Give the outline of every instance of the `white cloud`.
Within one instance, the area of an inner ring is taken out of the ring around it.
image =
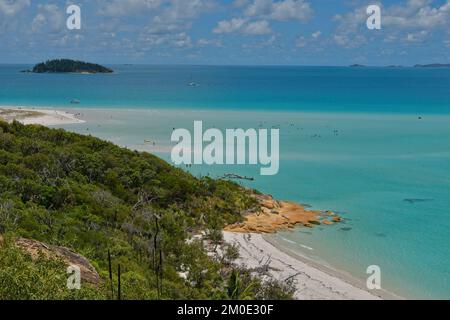
[[[192,47],[192,41],[187,31],[192,28],[192,22],[203,13],[213,9],[216,5],[214,1],[210,0],[172,0],[164,2],[164,6],[162,5],[150,21],[150,24],[141,31],[140,38],[146,46],[168,45],[183,48]]]
[[[441,26],[450,25],[450,0],[448,0],[441,6],[434,7],[430,6],[430,1],[422,0],[409,0],[405,6],[396,6],[388,8],[383,16],[383,25],[388,27],[411,28],[423,28],[430,29]]]
[[[317,39],[322,35],[322,32],[321,31],[317,31],[311,34],[312,38]]]
[[[347,36],[343,35],[334,35],[333,40],[339,45],[344,46],[348,44],[349,42],[349,40]]]
[[[31,0],[0,0],[0,13],[6,16],[14,16],[19,12],[27,7],[31,5]]]
[[[163,34],[159,34],[145,33],[145,32],[140,35],[139,40],[139,44],[142,48],[140,49],[147,49],[158,46],[165,46],[181,48],[189,48],[193,47],[191,38],[188,34],[184,32]]]
[[[233,18],[229,20],[225,20],[219,21],[213,32],[218,34],[227,33],[234,33],[239,32],[250,35],[263,35],[273,33],[269,21],[273,20],[280,21],[287,21],[292,20],[305,21],[311,17],[313,12],[308,2],[304,0],[235,0],[232,4],[236,7],[245,7],[243,13],[243,17]]]
[[[197,17],[201,14],[210,10],[216,7],[216,2],[209,0],[171,0],[170,5],[165,8],[162,13],[155,17],[154,22],[159,23],[175,23],[180,21],[185,20],[193,19]]]
[[[173,23],[169,23],[167,24],[153,24],[148,27],[144,29],[146,33],[154,35],[162,35],[174,33],[178,33],[184,29],[184,26],[180,24]]]
[[[224,46],[222,41],[218,39],[208,39],[202,38],[198,40],[197,43],[200,46],[211,46],[220,47],[224,47]]]
[[[186,30],[191,28],[191,21],[203,13],[211,9],[216,5],[212,0],[192,0],[188,1],[184,0],[171,0],[169,5],[167,6],[159,13],[154,17],[149,28],[154,33],[158,33],[165,34],[163,33],[185,32]]]
[[[267,19],[282,21],[294,20],[305,21],[309,19],[312,15],[313,11],[308,2],[301,0],[283,0],[279,1],[269,0],[253,0],[252,4],[249,5],[245,11],[245,15],[252,17],[259,17]]]
[[[219,34],[226,34],[239,32],[250,35],[261,35],[268,34],[272,32],[269,25],[268,21],[264,20],[250,22],[246,19],[240,18],[232,18],[234,19],[228,20],[219,21],[217,27],[213,31],[214,33]]]
[[[430,30],[437,27],[441,27],[450,26],[450,0],[447,0],[443,5],[433,7],[430,0],[409,0],[403,5],[398,5],[382,8],[382,28],[388,32],[398,32],[410,29],[425,29]],[[367,18],[366,7],[358,7],[352,12],[346,14],[334,16],[333,20],[338,22],[338,29],[342,32],[348,33],[366,29],[366,22]]]
[[[42,14],[37,14],[34,19],[33,19],[31,28],[33,32],[37,32],[43,28],[47,22],[47,21],[46,17]]]
[[[357,8],[352,12],[344,14],[338,14],[333,17],[333,21],[337,22],[339,30],[346,33],[355,32],[360,29],[366,28],[366,22],[367,18],[366,7],[361,7]]]
[[[172,40],[171,41],[174,46],[181,48],[187,48],[192,47],[192,42],[190,36],[185,33],[180,33]]]
[[[130,15],[142,14],[147,11],[158,8],[161,4],[161,0],[113,0],[111,1],[106,1],[101,10],[101,13],[108,16],[112,16],[116,17]]]
[[[38,32],[60,32],[64,30],[64,26],[65,18],[63,11],[59,9],[58,5],[52,4],[48,4],[44,5],[38,5],[38,13],[32,21],[31,26],[31,32],[35,33]]]
[[[322,31],[314,31],[309,37],[305,36],[298,36],[295,42],[295,46],[298,48],[312,47],[316,49],[318,48],[321,43],[320,41],[319,43],[319,39],[322,35]],[[336,39],[339,43],[340,38]]]
[[[403,41],[408,42],[423,42],[427,36],[428,34],[428,32],[424,30],[421,31],[412,33],[408,33],[404,39],[403,40]]]
[[[66,34],[60,38],[55,39],[51,40],[52,43],[57,46],[66,47],[69,45],[79,45],[79,44],[84,38],[82,35],[78,34]]]
[[[225,20],[219,21],[217,26],[213,31],[213,32],[218,34],[227,33],[231,33],[239,31],[244,26],[247,21],[246,19],[238,18],[234,18],[230,20]]]
[[[387,6],[382,7],[381,13],[382,23],[382,32],[375,33],[371,31],[370,36],[373,37],[382,36],[385,43],[393,43],[399,41],[406,43],[418,43],[424,41],[438,30],[445,30],[450,28],[450,0],[446,0],[438,6],[435,1],[429,0],[407,0],[400,4]],[[359,46],[367,42],[364,36],[369,34],[366,25],[367,15],[365,6],[361,6],[348,13],[334,16],[333,20],[338,23],[336,32],[333,36],[333,40],[337,44],[347,48]]]
[[[253,22],[252,22],[247,25],[243,30],[244,33],[252,35],[262,35],[271,33],[271,30],[268,21],[264,20]]]
[[[357,35],[353,37],[348,36],[350,35],[340,34],[335,34],[333,37],[333,41],[337,44],[347,49],[350,49],[357,48],[366,43],[366,41],[367,41],[365,37],[361,35]]]

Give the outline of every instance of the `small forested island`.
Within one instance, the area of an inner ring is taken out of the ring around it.
[[[111,73],[115,72],[111,69],[98,64],[89,63],[81,61],[66,59],[58,59],[54,60],[49,60],[45,62],[37,64],[30,70],[26,70],[23,72],[36,73],[81,73],[86,74],[107,73]]]
[[[450,64],[444,64],[436,63],[434,64],[426,64],[424,65],[418,64],[413,67],[417,68],[450,68]]]
[[[0,300],[102,299],[291,299],[295,290],[289,281],[263,280],[263,271],[243,269],[233,262],[239,255],[237,248],[223,241],[222,231],[225,226],[243,221],[245,214],[257,208],[256,191],[247,190],[232,182],[205,177],[197,178],[182,170],[174,167],[153,155],[129,150],[96,138],[35,125],[23,125],[15,121],[9,124],[0,120]],[[67,268],[70,264],[81,268],[82,285],[80,290],[70,290],[67,286]]]
[[[352,64],[354,65],[350,65],[350,67],[355,68],[360,68],[367,67],[365,65],[357,64]]]

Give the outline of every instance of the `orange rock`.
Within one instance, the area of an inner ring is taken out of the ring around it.
[[[281,230],[288,230],[293,228],[297,225],[300,225],[311,228],[315,225],[319,225],[322,223],[319,218],[323,212],[318,211],[308,210],[303,206],[296,203],[285,201],[277,201],[268,195],[253,195],[258,201],[260,206],[255,213],[251,213],[245,216],[245,221],[240,223],[228,226],[224,230],[229,231],[246,233],[250,232],[263,233],[274,233]],[[329,223],[323,223],[326,224],[333,224],[330,220]],[[276,207],[276,211],[272,209]]]
[[[275,205],[274,207],[274,204],[272,200],[263,200],[265,201],[261,202],[261,206],[268,209],[274,209]]]

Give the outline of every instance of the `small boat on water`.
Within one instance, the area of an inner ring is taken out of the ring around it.
[[[76,99],[73,99],[69,102],[72,104],[80,104],[80,100]]]
[[[191,73],[190,80],[188,83],[188,86],[193,87],[197,87],[200,85],[194,81],[193,80],[192,74]]]

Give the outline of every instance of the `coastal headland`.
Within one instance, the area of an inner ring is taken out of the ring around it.
[[[236,246],[239,251],[239,258],[235,262],[250,269],[258,269],[265,268],[266,277],[284,281],[294,281],[296,291],[293,297],[300,299],[402,299],[397,296],[384,290],[369,291],[364,285],[363,281],[357,279],[346,273],[331,268],[324,264],[296,254],[277,244],[269,235],[282,231],[290,230],[294,228],[313,228],[320,225],[329,225],[341,222],[341,217],[334,212],[328,211],[309,210],[307,206],[292,202],[276,200],[270,195],[255,193],[251,194],[257,201],[257,207],[248,212],[244,212],[244,221],[226,226],[223,232],[225,242]],[[49,109],[14,107],[0,107],[0,118],[9,122],[16,120],[24,124],[37,124],[47,126],[85,122],[77,118],[76,112],[69,112]]]

